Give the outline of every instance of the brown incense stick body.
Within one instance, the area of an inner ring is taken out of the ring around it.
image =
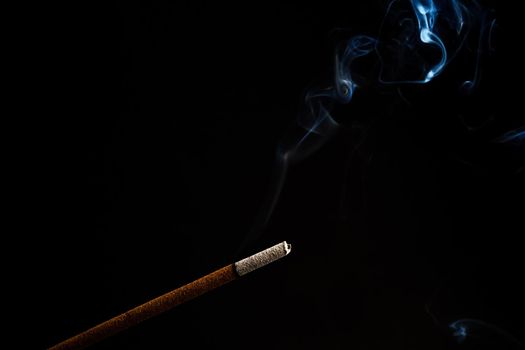
[[[89,346],[143,321],[171,309],[176,306],[238,278],[234,263],[230,264],[199,279],[147,302],[75,336],[60,343],[50,348],[50,350],[81,349]]]
[[[64,341],[50,348],[50,350],[61,350],[82,349],[98,342],[143,321],[167,311],[178,305],[190,300],[225,284],[279,259],[287,255],[291,250],[291,245],[284,241],[256,254],[224,267],[182,287],[176,289],[130,310],[98,325],[86,331]]]

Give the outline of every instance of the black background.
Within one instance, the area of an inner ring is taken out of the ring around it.
[[[48,92],[52,104],[62,105],[62,114],[41,119],[35,133],[35,172],[28,175],[35,188],[27,203],[35,212],[31,223],[40,233],[31,246],[40,252],[33,276],[40,286],[35,303],[42,307],[31,323],[43,330],[38,347],[47,347],[143,302],[234,261],[269,187],[276,146],[296,115],[306,88],[331,77],[334,47],[341,35],[376,34],[387,4],[383,1],[314,2],[295,5],[269,1],[239,5],[201,1],[143,3],[125,0],[116,11],[88,19],[81,33],[61,43],[66,49],[72,41],[81,48],[60,59],[72,84],[61,87],[62,97]],[[515,51],[520,16],[496,1],[483,3],[494,8],[498,20],[496,49],[484,63],[480,88],[470,97],[459,94],[456,76],[472,70],[472,63],[451,64],[448,71],[430,84],[404,89],[402,100],[395,90],[359,89],[350,105],[335,109],[335,117],[342,126],[338,134],[316,153],[290,169],[279,204],[263,235],[241,252],[242,257],[286,239],[294,245],[288,258],[102,342],[93,349],[243,348],[258,349],[437,349],[468,348],[468,344],[456,345],[447,326],[456,319],[471,318],[494,324],[523,341],[523,250],[524,186],[523,153],[513,145],[491,142],[499,135],[523,124],[521,88],[512,87],[520,78],[520,57]],[[472,342],[484,343],[484,330]]]

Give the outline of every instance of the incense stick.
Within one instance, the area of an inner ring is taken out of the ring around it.
[[[50,350],[81,349],[85,348],[152,317],[156,316],[205,293],[223,285],[277,260],[287,255],[291,250],[291,245],[284,241],[265,250],[215,271],[194,281],[147,302],[97,325],[50,348]]]

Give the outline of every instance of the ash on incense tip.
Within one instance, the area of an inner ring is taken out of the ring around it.
[[[239,261],[235,263],[235,268],[240,277],[246,274],[271,263],[287,255],[291,252],[291,244],[284,241],[269,248]]]

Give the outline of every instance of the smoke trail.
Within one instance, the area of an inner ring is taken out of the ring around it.
[[[438,77],[459,52],[475,28],[479,45],[474,63],[475,69],[474,76],[465,83],[468,88],[475,87],[479,78],[479,64],[483,45],[491,31],[485,30],[485,22],[489,16],[475,1],[445,0],[393,0],[387,8],[385,17],[380,29],[378,38],[362,35],[358,35],[342,43],[336,50],[333,70],[334,74],[332,84],[326,87],[309,90],[305,95],[303,109],[294,124],[284,136],[277,149],[273,179],[271,183],[268,196],[262,205],[251,230],[241,245],[239,252],[259,237],[270,219],[276,206],[290,166],[306,158],[324,145],[336,132],[339,125],[332,117],[331,111],[335,104],[345,104],[350,102],[359,86],[356,77],[355,61],[364,56],[372,56],[379,68],[376,76],[366,75],[366,85],[419,84],[426,84]]]
[[[238,254],[249,244],[260,236],[272,215],[281,193],[289,166],[306,158],[323,146],[337,130],[339,126],[330,113],[332,105],[336,102],[345,104],[350,102],[357,87],[357,83],[353,80],[350,68],[354,60],[367,54],[374,50],[375,39],[365,36],[357,36],[348,41],[344,46],[336,51],[334,85],[323,89],[312,89],[307,92],[304,98],[304,109],[299,115],[295,123],[284,136],[278,146],[272,181],[268,196],[262,206],[251,230],[239,248]]]
[[[525,126],[524,126],[508,132],[503,135],[497,139],[496,138],[496,142],[505,143],[511,143],[520,146],[525,146]]]
[[[463,88],[470,91],[477,85],[480,77],[480,67],[482,63],[482,53],[490,50],[491,46],[492,35],[495,29],[495,23],[491,16],[491,12],[483,8],[475,1],[443,0],[411,0],[410,2],[401,0],[392,0],[387,8],[386,14],[381,27],[376,51],[380,62],[380,68],[379,81],[383,84],[424,84],[428,83],[443,73],[447,65],[452,62],[465,47],[474,53],[475,57],[471,59],[473,68],[472,76],[464,80]]]
[[[498,349],[522,349],[523,345],[521,342],[506,331],[494,325],[475,319],[460,319],[450,324],[449,327],[452,332],[452,335],[459,344],[465,344],[484,345],[485,347],[489,347],[493,346]]]
[[[447,52],[444,44],[436,32],[434,27],[436,23],[437,9],[433,1],[424,0],[422,1],[411,1],[418,21],[420,37],[421,42],[438,47],[440,51],[441,57],[440,61],[428,71],[423,81],[425,83],[430,81],[442,71],[447,61]]]

